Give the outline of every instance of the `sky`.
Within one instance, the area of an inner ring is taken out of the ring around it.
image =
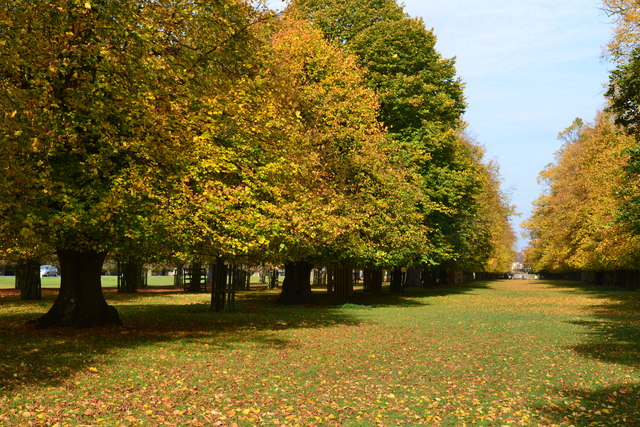
[[[556,136],[579,117],[588,122],[593,120],[597,111],[603,108],[605,87],[612,64],[601,57],[612,32],[610,20],[602,10],[600,0],[529,0],[522,2],[497,0],[405,0],[405,7],[409,15],[422,17],[427,28],[432,29],[438,38],[436,49],[445,57],[456,57],[457,73],[465,83],[468,108],[464,118],[470,125],[471,134],[486,148],[487,159],[498,161],[503,179],[503,189],[511,193],[511,199],[520,215],[513,221],[519,236],[519,249],[526,245],[527,240],[521,236],[520,223],[530,215],[532,203],[543,190],[537,183],[538,173],[548,164],[554,161],[554,154],[561,146]]]
[[[554,154],[561,146],[556,136],[571,124],[577,116],[589,123],[604,106],[603,95],[612,64],[602,58],[603,49],[612,34],[610,20],[601,9],[601,0],[529,0],[525,1],[501,0],[404,0],[405,9],[410,16],[423,18],[426,27],[433,30],[438,40],[436,48],[445,58],[456,58],[457,75],[464,81],[468,107],[464,117],[475,140],[486,148],[486,159],[497,161],[503,178],[503,189],[511,195],[511,200],[520,214],[513,222],[519,237],[518,248],[526,247],[527,239],[521,235],[520,223],[530,216],[533,201],[540,195],[542,188],[537,182],[538,173],[554,160]],[[279,0],[271,0],[271,5],[283,3]]]

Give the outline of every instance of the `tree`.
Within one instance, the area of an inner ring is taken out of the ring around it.
[[[616,192],[625,180],[623,171],[627,158],[622,153],[634,144],[633,138],[626,136],[614,125],[611,115],[600,113],[593,124],[585,124],[578,118],[560,137],[566,142],[558,153],[556,163],[548,166],[540,175],[547,182],[548,190],[537,200],[532,217],[524,224],[531,234],[533,246],[529,251],[528,257],[535,269],[554,272],[631,270],[636,268],[639,238],[628,232],[615,218],[621,202]]]
[[[606,95],[609,100],[608,110],[614,114],[616,124],[622,126],[627,133],[634,136],[637,141],[640,136],[640,104],[637,99],[640,92],[640,50],[636,49],[625,64],[620,65],[610,73],[609,87]],[[624,169],[626,178],[624,182],[625,186],[620,187],[623,203],[620,210],[620,217],[625,224],[639,233],[640,229],[640,198],[635,190],[636,184],[640,171],[640,145],[635,145],[626,151],[628,161]]]
[[[627,61],[633,51],[638,47],[640,40],[640,6],[636,1],[630,0],[603,0],[604,9],[609,16],[613,18],[616,25],[614,29],[614,35],[607,47],[609,52],[615,61],[623,63]]]
[[[16,289],[19,289],[21,294],[21,299],[30,300],[37,300],[41,299],[42,293],[40,271],[40,262],[36,259],[25,259],[16,264],[15,281]]]
[[[152,247],[185,247],[192,243],[192,231],[202,223],[196,219],[215,201],[224,205],[225,199],[207,193],[201,179],[230,168],[230,159],[218,156],[223,149],[213,142],[226,136],[219,129],[225,120],[216,115],[206,123],[196,121],[219,99],[228,100],[228,91],[250,71],[252,54],[251,24],[257,19],[254,9],[239,1],[220,3],[181,1],[162,3],[123,0],[114,2],[95,1],[51,2],[3,2],[0,6],[0,43],[3,47],[0,65],[0,102],[5,112],[0,130],[0,219],[2,234],[8,241],[29,232],[57,250],[62,275],[60,292],[51,310],[39,320],[40,326],[72,325],[77,327],[120,322],[115,309],[106,304],[100,288],[100,269],[107,251],[136,253]]]
[[[614,36],[609,45],[609,50],[613,57],[619,64],[617,68],[610,72],[609,87],[606,95],[609,101],[608,111],[612,113],[615,118],[615,123],[623,127],[624,131],[635,138],[636,144],[632,146],[628,146],[625,152],[626,163],[623,168],[624,178],[619,184],[620,205],[618,211],[618,219],[625,227],[633,232],[636,236],[640,234],[640,200],[637,183],[640,172],[640,118],[638,98],[640,91],[640,6],[635,2],[624,0],[604,0],[605,8],[610,15],[614,17],[617,25]]]
[[[344,44],[348,43],[363,30],[378,22],[390,20],[400,20],[406,17],[404,10],[395,0],[365,0],[356,2],[347,0],[296,0],[292,2],[295,7],[303,13],[305,17],[319,27],[327,39]]]
[[[281,111],[290,113],[293,121],[283,134],[280,144],[286,150],[285,161],[269,167],[269,187],[261,199],[267,201],[278,234],[271,241],[272,253],[285,263],[286,273],[280,303],[302,303],[311,301],[310,272],[315,263],[383,262],[394,249],[388,245],[394,226],[404,224],[405,228],[419,227],[416,215],[416,187],[408,179],[408,173],[392,158],[393,142],[386,137],[377,119],[378,107],[373,91],[368,89],[354,57],[327,42],[320,31],[299,17],[295,9],[291,8],[282,18],[281,27],[273,36],[273,55],[272,76],[281,86],[279,98],[282,102]]]
[[[415,174],[410,180],[421,188],[421,196],[414,199],[422,215],[422,243],[425,249],[404,257],[403,262],[441,268],[459,268],[477,266],[480,261],[472,258],[482,252],[473,250],[489,235],[480,236],[474,230],[484,178],[478,149],[466,139],[461,118],[465,108],[463,86],[456,74],[454,60],[442,58],[435,48],[436,38],[432,31],[427,30],[422,20],[409,18],[395,1],[371,1],[351,3],[348,8],[345,2],[327,0],[299,1],[297,3],[306,17],[320,27],[328,39],[339,41],[339,46],[356,55],[364,70],[367,85],[375,91],[380,103],[378,118],[386,127],[394,142],[393,160]],[[361,17],[357,24],[353,23],[354,17]]]
[[[135,293],[139,289],[144,287],[146,282],[146,271],[144,267],[144,264],[141,260],[130,257],[122,260],[118,260],[117,264],[118,282],[118,292],[129,293]]]
[[[608,109],[614,114],[616,123],[624,127],[630,132],[637,135],[640,133],[640,103],[638,96],[640,93],[640,50],[634,52],[628,63],[618,66],[615,70],[611,71],[608,90],[606,95],[610,102]]]
[[[432,32],[426,29],[423,22],[416,18],[407,18],[400,20],[389,20],[377,22],[360,32],[348,45],[348,49],[359,57],[364,67],[369,86],[376,90],[381,102],[380,120],[395,134],[406,134],[428,127],[432,131],[438,128],[456,128],[460,125],[459,121],[465,107],[462,85],[455,75],[454,61],[442,58],[435,48],[436,38]]]
[[[498,166],[492,162],[482,165],[481,173],[483,178],[482,183],[482,191],[477,196],[478,215],[474,219],[473,230],[477,230],[476,237],[477,244],[473,246],[474,250],[474,271],[496,274],[510,271],[512,263],[516,256],[515,250],[516,236],[510,221],[514,213],[514,207],[509,204],[509,198],[500,188],[501,181]]]

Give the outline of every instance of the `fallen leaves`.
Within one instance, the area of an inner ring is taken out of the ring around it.
[[[12,357],[0,356],[0,365],[4,387],[0,393],[0,424],[85,424],[276,425],[505,424],[509,425],[619,423],[640,418],[640,410],[635,403],[640,395],[640,380],[637,368],[612,361],[608,358],[581,355],[571,347],[615,333],[615,322],[638,321],[640,315],[636,310],[621,316],[606,299],[594,300],[593,296],[539,283],[526,285],[499,282],[470,294],[458,293],[446,296],[406,295],[412,305],[375,307],[365,310],[275,308],[268,303],[253,305],[251,312],[215,317],[189,304],[173,303],[165,321],[156,316],[149,327],[144,324],[150,312],[145,299],[137,296],[140,314],[130,320],[135,326],[126,334],[51,336],[38,332],[26,337],[16,333],[2,337]],[[160,333],[164,328],[179,327],[181,309],[193,316],[193,324],[184,323],[179,333]],[[606,335],[593,335],[586,320],[606,323]],[[617,314],[618,320],[595,319],[597,311]],[[39,381],[27,381],[29,371]],[[13,373],[22,380],[13,383]]]

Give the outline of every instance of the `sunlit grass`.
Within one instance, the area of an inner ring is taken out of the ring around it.
[[[280,307],[273,304],[277,291],[239,293],[238,313],[220,314],[208,313],[209,294],[191,295],[176,291],[120,295],[107,290],[107,299],[119,309],[125,328],[35,331],[23,326],[25,321],[45,312],[56,292],[46,289],[44,302],[23,302],[5,293],[0,300],[1,347],[0,360],[0,425],[39,423],[101,424],[233,424],[302,425],[479,424],[534,425],[538,424],[625,425],[640,419],[637,403],[640,392],[640,299],[636,293],[580,287],[570,283],[504,281],[433,290],[410,290],[400,297],[375,298],[358,295],[348,302],[318,294],[318,305],[302,307]]]
[[[174,286],[174,276],[148,276],[147,279],[148,285],[152,287],[157,287]],[[42,288],[59,288],[60,284],[60,276],[56,277],[41,277]],[[15,287],[15,276],[0,276],[0,289],[10,289]],[[101,276],[101,281],[104,288],[117,288],[117,276],[113,275],[109,275],[107,276]],[[259,281],[259,276],[254,274],[251,278],[251,283],[257,284]],[[283,277],[279,279],[282,281]]]

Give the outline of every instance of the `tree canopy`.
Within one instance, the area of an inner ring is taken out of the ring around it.
[[[4,112],[0,134],[0,251],[25,257],[31,252],[56,251],[63,275],[60,296],[40,325],[87,325],[119,322],[114,310],[108,307],[100,291],[100,268],[107,253],[129,258],[248,260],[276,263],[340,263],[387,268],[408,265],[487,271],[501,268],[513,242],[506,196],[500,192],[496,167],[483,161],[483,150],[465,135],[463,84],[456,75],[454,60],[442,58],[435,48],[436,38],[421,20],[409,18],[396,1],[296,1],[280,17],[243,0],[153,2],[95,0],[63,3],[10,1],[0,4],[0,103]]]
[[[566,130],[560,134],[565,143],[557,155],[557,161],[540,174],[548,189],[536,202],[532,217],[525,225],[530,232],[533,245],[529,257],[535,269],[556,272],[581,271],[609,271],[634,269],[637,264],[639,238],[628,231],[624,225],[616,221],[617,211],[622,204],[617,193],[625,181],[624,172],[627,156],[622,154],[635,142],[614,125],[612,117],[605,113],[600,113],[593,124],[584,124],[579,118]]]
[[[260,14],[243,2],[208,3],[187,1],[164,4],[124,0],[115,2],[69,2],[62,5],[55,2],[2,2],[2,59],[0,67],[1,103],[6,111],[0,133],[3,142],[0,148],[2,175],[0,183],[3,248],[23,246],[23,236],[34,236],[60,253],[94,254],[99,259],[106,251],[171,250],[191,242],[199,230],[198,214],[214,203],[227,203],[243,190],[225,191],[230,182],[214,178],[234,172],[240,150],[225,150],[234,142],[233,127],[225,127],[225,113],[217,115],[212,107],[226,103],[251,72],[256,51],[250,28]],[[203,178],[219,183],[216,193],[205,191],[213,186]],[[73,262],[65,262],[67,271],[73,269]],[[226,143],[209,144],[212,138]],[[207,114],[216,120],[200,120]],[[77,321],[64,318],[61,323]],[[224,156],[233,152],[233,159]]]

